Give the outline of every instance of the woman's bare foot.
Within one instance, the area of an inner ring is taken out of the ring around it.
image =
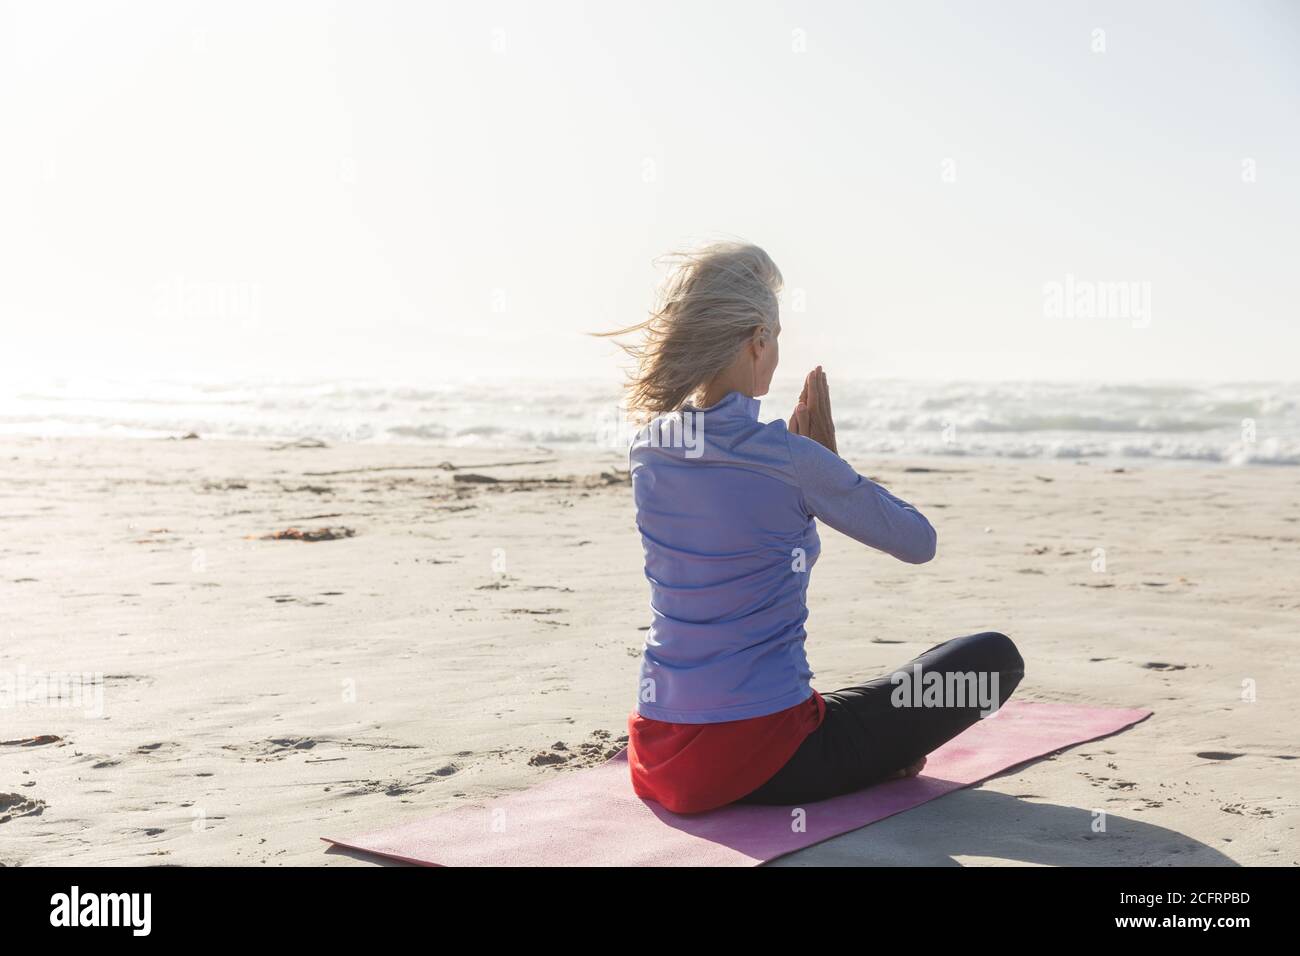
[[[917,776],[926,764],[926,758],[924,756],[912,764],[891,774],[888,779],[900,779]]]

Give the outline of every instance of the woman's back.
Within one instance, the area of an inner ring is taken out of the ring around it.
[[[655,612],[642,659],[637,709],[644,718],[681,723],[708,723],[738,720],[773,713],[809,698],[811,673],[804,650],[807,583],[820,548],[814,516],[866,544],[916,563],[927,560],[934,554],[934,531],[920,512],[854,472],[841,458],[810,439],[789,433],[784,422],[758,423],[759,400],[733,392],[713,406],[659,417],[639,433],[630,451],[633,487]]]
[[[713,407],[659,418],[640,432],[630,452],[633,490],[651,587],[654,616],[643,657],[638,708],[643,717],[682,723],[704,723],[744,719],[784,709],[809,697],[811,675],[803,648],[807,573],[819,550],[818,537],[792,470],[784,423],[759,424],[758,401],[734,392]]]

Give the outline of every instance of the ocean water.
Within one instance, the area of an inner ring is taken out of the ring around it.
[[[633,431],[622,414],[617,385],[586,382],[511,383],[497,382],[419,385],[349,381],[273,381],[195,384],[84,379],[11,386],[0,392],[0,434],[159,437],[196,433],[205,438],[273,440],[319,439],[328,442],[405,442],[482,447],[619,448]],[[1166,459],[1241,465],[1300,465],[1300,383],[1122,384],[847,382],[840,376],[833,385],[832,400],[841,451],[848,454],[1059,458]],[[799,383],[779,380],[763,405],[763,420],[788,416]]]

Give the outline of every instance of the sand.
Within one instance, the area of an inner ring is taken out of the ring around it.
[[[4,594],[0,638],[0,865],[184,864],[373,865],[375,861],[328,849],[318,837],[365,831],[524,787],[599,761],[622,745],[649,608],[623,455],[606,449],[577,454],[368,445],[305,447],[203,440],[0,440],[0,590]],[[1300,634],[1300,475],[1294,469],[1059,461],[854,461],[854,465],[925,510],[939,531],[939,556],[927,566],[906,566],[823,528],[824,553],[813,575],[808,650],[822,691],[884,672],[948,637],[993,628],[1013,636],[1027,662],[1018,698],[1154,709],[1153,718],[1119,736],[1085,745],[781,860],[779,865],[846,864],[1297,864],[1297,639]],[[39,678],[73,672],[85,700],[42,693]]]

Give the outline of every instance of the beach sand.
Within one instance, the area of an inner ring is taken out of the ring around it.
[[[649,609],[623,454],[358,445],[307,447],[205,440],[10,439],[1,440],[0,589],[3,593],[0,743],[0,865],[186,864],[369,865],[376,861],[327,849],[320,836],[353,834],[521,788],[602,760],[622,746]],[[1018,699],[1154,709],[1146,722],[783,859],[779,864],[1297,864],[1298,648],[1300,636],[1300,472],[1284,468],[936,458],[852,463],[922,509],[939,531],[937,560],[909,567],[822,528],[823,554],[812,576],[808,652],[821,691],[882,674],[945,638],[988,629],[1010,634],[1027,661]],[[102,676],[102,702],[39,699],[38,679],[71,672]],[[266,539],[288,529],[333,529],[323,540]]]

